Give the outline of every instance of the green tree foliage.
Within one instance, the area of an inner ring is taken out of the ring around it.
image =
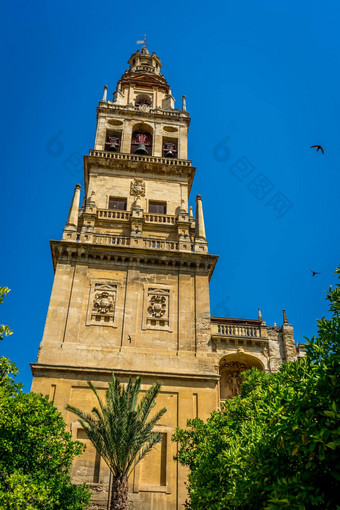
[[[339,509],[340,459],[339,455],[340,433],[339,363],[340,359],[340,289],[338,285],[334,291],[330,290],[327,297],[332,315],[330,319],[323,318],[318,321],[318,335],[307,341],[305,358],[282,365],[278,373],[268,374],[253,369],[245,374],[241,395],[225,403],[222,410],[213,412],[206,424],[198,419],[189,421],[187,430],[178,429],[173,439],[179,442],[178,458],[180,463],[190,468],[188,483],[189,497],[186,508],[203,510],[242,509]]]
[[[162,437],[161,433],[154,433],[153,428],[166,411],[166,408],[162,408],[147,422],[149,416],[156,403],[156,399],[161,387],[161,383],[157,382],[148,389],[140,400],[139,398],[142,382],[139,376],[134,381],[130,378],[126,388],[112,375],[112,380],[106,393],[105,405],[99,396],[97,390],[90,381],[88,384],[97,397],[99,407],[92,408],[92,414],[86,413],[74,407],[68,405],[67,409],[77,415],[82,426],[98,452],[103,458],[109,467],[112,474],[111,503],[110,510],[124,510],[128,508],[128,477],[133,469],[155,445],[161,441]]]
[[[26,394],[21,389],[21,384],[16,383],[13,377],[17,374],[17,367],[6,358],[0,358],[0,508],[4,510],[14,509],[19,510],[81,510],[85,508],[89,500],[89,491],[83,486],[76,486],[70,483],[69,471],[73,458],[85,450],[81,442],[71,440],[71,435],[65,431],[65,424],[60,413],[46,397],[32,393]]]
[[[12,334],[13,333],[7,325],[0,324],[0,340],[3,340],[5,336],[8,336]],[[0,287],[0,304],[2,304],[4,299],[6,296],[10,291],[10,289],[6,287]]]

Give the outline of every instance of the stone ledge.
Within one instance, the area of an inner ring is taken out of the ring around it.
[[[102,375],[110,375],[114,370],[114,373],[124,376],[138,376],[155,378],[160,379],[179,379],[183,380],[216,381],[220,380],[220,375],[211,373],[203,374],[182,373],[160,372],[156,372],[141,370],[109,368],[82,367],[76,366],[43,364],[41,363],[31,363],[30,365],[34,376],[39,378],[39,372],[46,371],[57,371],[69,373],[84,373]]]

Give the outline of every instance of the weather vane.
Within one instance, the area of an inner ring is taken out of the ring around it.
[[[139,44],[143,44],[145,47],[147,42],[147,38],[146,34],[144,34],[144,38],[143,40],[139,40],[135,43]]]

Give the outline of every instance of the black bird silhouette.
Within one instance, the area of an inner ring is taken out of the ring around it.
[[[322,274],[320,272],[316,272],[310,269],[310,270],[312,273],[313,278],[315,275]]]
[[[309,148],[314,148],[318,149],[316,151],[317,153],[320,149],[323,155],[324,153],[324,151],[321,145],[314,145]]]

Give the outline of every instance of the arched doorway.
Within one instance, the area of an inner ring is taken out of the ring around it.
[[[236,353],[227,355],[222,358],[219,363],[219,372],[221,377],[220,382],[220,400],[224,400],[232,398],[235,396],[240,394],[242,380],[241,373],[254,367],[263,371],[264,369],[263,363],[257,358],[251,355],[244,353],[242,349]]]

